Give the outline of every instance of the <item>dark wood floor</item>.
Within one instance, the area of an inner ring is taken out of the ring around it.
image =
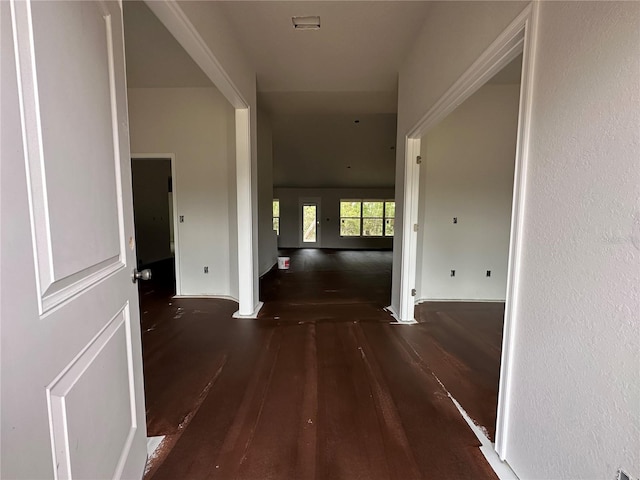
[[[391,252],[305,251],[291,252],[291,270],[270,272],[261,280],[261,298],[266,302],[258,320],[231,319],[237,305],[231,301],[203,299],[171,299],[171,283],[162,279],[141,287],[141,301],[148,436],[168,435],[145,479],[391,479],[436,478],[441,479],[496,478],[478,449],[479,443],[447,395],[448,389],[479,424],[491,431],[495,418],[495,397],[499,360],[494,351],[501,335],[484,323],[494,323],[500,312],[495,304],[466,304],[466,308],[432,304],[421,305],[417,310],[418,326],[392,325],[384,308],[390,301]],[[470,317],[474,330],[465,330]]]

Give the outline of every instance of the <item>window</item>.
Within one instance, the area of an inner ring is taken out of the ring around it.
[[[340,200],[340,235],[344,237],[375,237],[394,236],[394,230],[395,202],[382,200]]]
[[[273,231],[274,229],[279,237],[280,231],[280,219],[279,204],[279,200],[274,198],[273,203],[272,211],[273,223]]]

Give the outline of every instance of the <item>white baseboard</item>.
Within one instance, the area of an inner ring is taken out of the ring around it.
[[[448,302],[471,303],[503,303],[506,301],[503,299],[463,299],[441,298],[420,298],[414,301],[416,305],[421,303],[430,302]]]
[[[178,299],[216,299],[229,300],[233,301],[237,303],[238,299],[234,297],[226,295],[175,295],[171,298]]]
[[[393,306],[389,306],[384,308],[384,310],[388,312],[395,320],[394,322],[391,322],[391,324],[406,325],[411,325],[419,323],[414,319],[410,321],[402,321],[392,307]]]
[[[258,315],[259,311],[260,311],[264,304],[263,302],[258,302],[258,303],[254,310],[251,314],[245,315],[240,314],[238,310],[233,314],[233,318],[242,319],[256,319]]]

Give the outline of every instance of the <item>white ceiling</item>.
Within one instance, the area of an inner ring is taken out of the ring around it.
[[[257,73],[259,106],[271,112],[273,131],[274,185],[297,187],[389,187],[394,186],[397,95],[397,71],[428,13],[428,2],[398,1],[225,1],[220,3]],[[212,86],[211,82],[143,2],[127,0],[124,4],[125,35],[128,83],[130,87],[189,87]],[[320,15],[322,24],[320,31],[297,31],[292,27],[291,16]],[[520,81],[520,56],[493,78],[490,83],[516,83]]]
[[[430,2],[399,1],[224,1],[220,4],[257,72],[258,91],[265,106],[274,113],[281,113],[322,111],[326,113],[387,113],[396,111],[397,85],[397,73],[402,62],[424,22]],[[294,30],[292,16],[320,15],[321,30]]]

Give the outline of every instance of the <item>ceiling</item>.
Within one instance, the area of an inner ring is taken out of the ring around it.
[[[425,20],[430,2],[397,1],[223,1],[219,3],[236,33],[257,73],[257,86],[263,105],[273,113],[310,113],[314,112],[333,113],[389,113],[397,110],[397,74],[401,64]],[[322,27],[318,30],[297,30],[293,28],[292,16],[319,15]]]
[[[258,106],[270,112],[273,132],[274,185],[294,187],[393,187],[395,175],[396,114],[397,108],[397,72],[428,14],[429,2],[399,1],[218,1],[257,73]],[[124,15],[128,87],[212,87],[212,83],[145,4],[140,1],[124,1]],[[489,81],[495,84],[519,83],[520,78],[520,56]],[[293,28],[291,16],[320,15],[321,30],[298,31]]]

